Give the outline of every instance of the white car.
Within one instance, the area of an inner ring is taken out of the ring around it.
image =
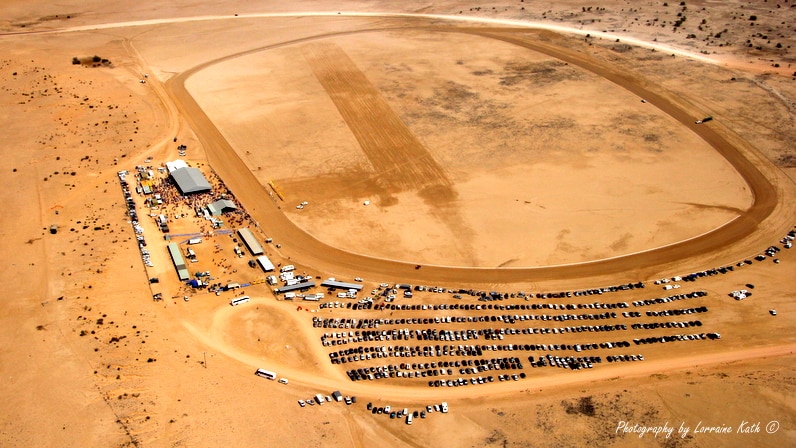
[[[288,384],[288,379],[284,378],[281,378],[277,381],[281,384],[286,384],[284,385]]]

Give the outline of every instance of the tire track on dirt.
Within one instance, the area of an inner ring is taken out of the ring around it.
[[[441,167],[428,150],[415,136],[393,110],[377,89],[342,48],[334,43],[324,42],[302,46],[302,53],[318,81],[332,100],[363,151],[373,166],[380,183],[397,190],[420,190],[427,186],[452,188],[452,184]]]

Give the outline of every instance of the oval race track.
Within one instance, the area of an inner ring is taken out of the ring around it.
[[[772,214],[777,205],[777,190],[767,177],[734,145],[709,125],[695,125],[693,115],[682,104],[682,100],[657,86],[644,84],[620,69],[576,51],[536,39],[539,31],[530,31],[526,28],[463,28],[452,26],[413,26],[397,28],[376,28],[343,33],[318,35],[245,51],[207,62],[184,72],[166,82],[166,89],[181,113],[189,123],[205,149],[211,166],[266,234],[282,244],[280,254],[296,263],[327,273],[346,272],[373,279],[399,278],[431,283],[451,282],[456,284],[477,283],[507,283],[580,278],[614,274],[662,265],[697,255],[714,252],[753,234],[761,223]],[[690,129],[722,155],[745,180],[753,195],[754,203],[743,215],[721,227],[692,239],[646,251],[613,258],[559,266],[512,268],[468,268],[425,265],[418,271],[412,263],[382,259],[346,251],[328,245],[314,238],[290,221],[270,199],[268,193],[186,89],[185,82],[192,75],[212,65],[245,55],[280,47],[342,34],[364,33],[391,29],[467,33],[516,45],[554,57],[600,76],[643,98]]]

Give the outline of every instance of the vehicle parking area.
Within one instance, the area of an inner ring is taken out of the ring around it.
[[[328,352],[329,362],[343,369],[352,381],[381,381],[387,383],[422,382],[431,387],[458,387],[480,385],[496,382],[524,380],[541,368],[552,367],[574,372],[594,368],[614,362],[643,361],[645,348],[657,342],[676,342],[684,345],[709,342],[710,315],[706,291],[696,290],[674,295],[659,295],[651,299],[654,303],[650,307],[642,301],[609,300],[609,294],[564,301],[526,295],[498,294],[483,296],[472,304],[472,296],[453,300],[450,293],[416,293],[412,299],[397,299],[392,303],[376,302],[372,307],[326,306],[312,318],[312,325],[320,331],[319,342]],[[633,311],[651,307],[655,312],[673,315],[668,319]],[[692,308],[681,308],[682,301],[693,304]]]
[[[727,316],[721,310],[732,306],[735,292],[713,290],[714,286],[735,278],[742,286],[745,269],[778,269],[782,249],[776,245],[748,258],[711,269],[660,279],[589,289],[553,292],[493,291],[382,283],[356,294],[351,291],[338,299],[333,288],[327,291],[328,302],[319,303],[304,311],[311,311],[310,320],[319,343],[328,355],[327,362],[343,370],[350,380],[431,387],[470,387],[508,381],[522,382],[541,375],[567,374],[619,364],[636,363],[669,357],[673,351],[682,355],[720,350],[727,336]],[[796,234],[792,231],[780,243],[785,250]]]

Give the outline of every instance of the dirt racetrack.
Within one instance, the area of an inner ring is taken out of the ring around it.
[[[428,282],[466,282],[476,277],[500,283],[593,277],[662,265],[696,255],[710,254],[753,234],[777,206],[777,191],[758,166],[762,161],[750,162],[748,149],[740,147],[741,142],[719,124],[695,125],[693,117],[699,115],[686,101],[602,62],[550,42],[549,33],[524,29],[498,29],[443,27],[431,28],[410,20],[408,25],[430,30],[474,34],[511,43],[544,53],[597,74],[636,94],[692,130],[719,152],[746,181],[754,196],[754,203],[743,215],[720,228],[690,240],[644,252],[603,260],[560,266],[525,268],[474,268],[462,269],[443,266],[425,266],[417,271],[414,264],[374,258],[331,247],[303,232],[269,201],[262,200],[265,196],[264,188],[185,89],[184,83],[190,76],[207,67],[222,61],[275,47],[271,46],[247,51],[204,63],[169,80],[166,84],[182,113],[187,117],[208,152],[211,163],[268,235],[285,243],[281,250],[283,255],[311,267],[332,272],[348,272],[371,278],[397,276]],[[303,42],[321,38],[329,34],[299,39]],[[278,46],[294,44],[299,41],[278,43]],[[548,36],[547,43],[538,36]]]

